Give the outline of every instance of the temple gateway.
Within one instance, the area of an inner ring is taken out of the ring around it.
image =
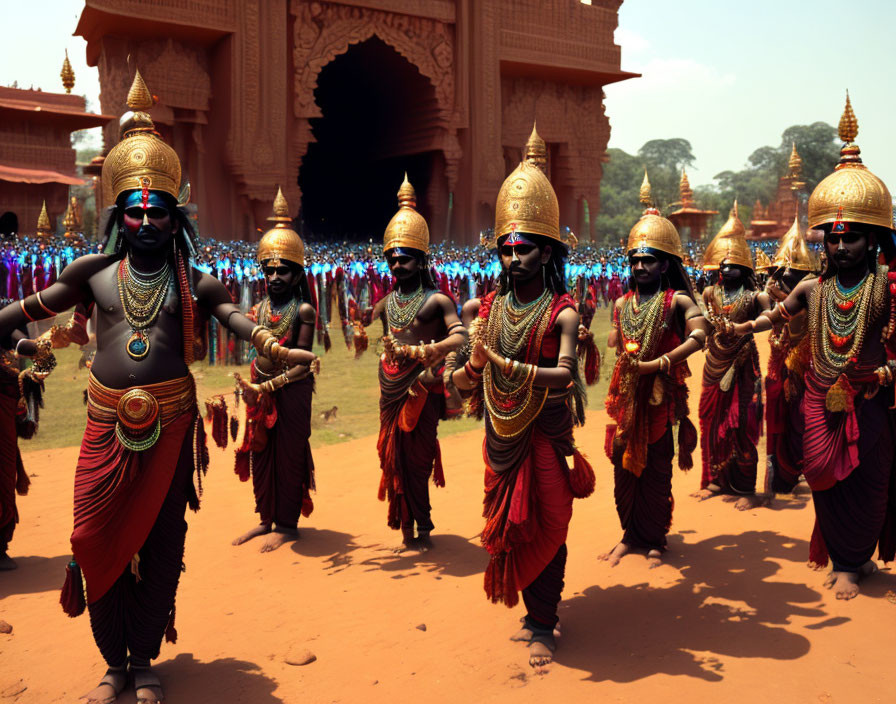
[[[279,185],[296,212],[297,225],[315,236],[356,239],[380,236],[396,206],[395,194],[406,170],[418,191],[419,207],[431,226],[433,238],[475,243],[480,230],[493,224],[493,207],[501,182],[517,163],[534,119],[548,146],[548,173],[559,198],[562,225],[572,228],[583,241],[592,238],[604,156],[611,128],[603,106],[603,86],[637,75],[620,71],[620,48],[613,42],[621,0],[333,0],[156,0],[87,0],[75,33],[87,39],[87,62],[99,67],[102,113],[122,114],[135,66],[159,101],[151,112],[163,136],[180,154],[198,211],[201,234],[222,239],[258,239]],[[117,141],[117,125],[109,124],[103,134],[107,151]]]

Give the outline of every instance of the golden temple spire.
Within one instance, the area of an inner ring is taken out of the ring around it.
[[[48,214],[45,200],[44,199],[37,224],[37,233],[39,236],[48,234],[51,230],[51,226]]]
[[[540,169],[546,173],[547,165],[547,150],[545,141],[540,136],[537,132],[536,123],[533,121],[533,128],[525,147],[524,160]]]
[[[802,159],[799,154],[796,147],[795,142],[792,142],[792,150],[789,159],[788,165],[792,176],[800,176],[802,169]]]
[[[286,228],[291,224],[292,219],[289,215],[289,206],[282,192],[282,188],[278,187],[278,191],[273,203],[272,214],[267,220],[274,223],[274,228]]]
[[[60,75],[66,93],[70,94],[75,84],[75,74],[70,63],[66,48],[65,52],[65,56]]]
[[[135,75],[127,97],[127,106],[134,111],[147,111],[155,104],[152,95],[138,70],[135,70]]]
[[[647,208],[651,207],[652,203],[651,186],[648,176],[647,171],[645,166],[644,177],[639,193],[639,201]]]
[[[73,205],[74,196],[68,204],[64,215],[63,222],[67,234],[75,230],[76,223],[76,218]]]
[[[406,172],[405,172],[403,181],[397,193],[399,207],[409,207],[415,210],[416,206],[416,194],[414,188],[410,183]]]
[[[694,205],[693,195],[693,191],[690,186],[686,172],[683,168],[679,186],[680,190],[680,204],[682,208],[691,207]]]

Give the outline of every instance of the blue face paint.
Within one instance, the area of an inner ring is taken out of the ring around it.
[[[159,191],[148,191],[145,206],[144,203],[143,192],[140,190],[133,190],[128,193],[124,205],[124,210],[134,207],[139,207],[143,209],[154,207],[164,208],[167,212],[168,207],[164,199]]]

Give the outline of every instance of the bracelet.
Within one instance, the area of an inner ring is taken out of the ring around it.
[[[35,322],[35,319],[30,315],[26,309],[24,301],[24,299],[20,299],[20,301],[19,301],[21,309],[23,313],[30,322]]]
[[[262,346],[261,352],[261,356],[265,357],[270,359],[270,351],[273,346],[276,342],[275,338],[272,334],[266,338]]]
[[[666,373],[671,369],[671,361],[668,355],[663,354],[660,358],[660,371]]]
[[[472,381],[477,381],[481,379],[483,375],[482,371],[476,371],[472,363],[468,361],[465,364],[463,368],[466,375]]]
[[[35,294],[37,301],[40,306],[49,316],[54,317],[58,315],[58,313],[48,308],[42,301],[40,291]]]
[[[787,311],[786,307],[783,301],[781,301],[776,306],[780,311],[782,317],[785,321],[789,321],[793,317],[792,314]]]

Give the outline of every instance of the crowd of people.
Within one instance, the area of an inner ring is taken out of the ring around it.
[[[614,470],[614,496],[623,537],[603,557],[613,565],[630,552],[641,552],[652,565],[661,563],[673,514],[672,462],[687,470],[699,444],[702,469],[694,497],[734,494],[737,509],[755,508],[806,480],[817,516],[808,557],[818,567],[833,562],[826,584],[839,599],[851,599],[874,568],[873,551],[889,562],[896,551],[892,396],[896,372],[896,277],[892,199],[885,185],[861,163],[851,108],[840,122],[841,161],[808,199],[808,226],[824,231],[823,263],[808,246],[799,219],[759,266],[748,244],[735,202],[727,221],[703,251],[684,250],[675,226],[654,207],[646,175],[640,192],[645,210],[620,250],[579,249],[573,233],[560,228],[557,197],[545,172],[546,146],[533,128],[523,159],[499,190],[494,224],[478,249],[434,246],[407,177],[398,190],[398,209],[385,231],[382,244],[307,247],[291,225],[288,203],[278,192],[269,229],[257,244],[198,242],[179,202],[180,168],[176,152],[159,137],[147,112],[153,98],[137,73],[119,141],[104,161],[103,178],[115,198],[101,252],[75,258],[38,288],[7,290],[17,300],[0,311],[0,337],[7,352],[0,451],[4,452],[0,568],[16,567],[6,551],[16,522],[15,491],[25,489],[15,443],[17,421],[30,408],[22,374],[36,387],[53,368],[53,348],[84,342],[92,318],[98,345],[90,370],[87,400],[88,421],[75,474],[73,548],[60,601],[70,617],[88,610],[93,635],[108,669],[87,701],[109,704],[132,682],[140,704],[161,702],[164,690],[152,666],[164,638],[175,638],[175,598],[184,555],[186,506],[198,509],[208,454],[189,364],[233,338],[249,349],[249,373],[236,376],[248,423],[234,463],[238,479],[251,482],[259,523],[232,541],[238,546],[258,539],[265,553],[296,538],[299,520],[312,514],[315,466],[309,441],[312,391],[321,360],[312,350],[316,334],[326,340],[335,307],[358,355],[367,349],[368,328],[384,339],[380,363],[379,499],[386,502],[386,523],[403,537],[398,550],[438,549],[428,485],[444,486],[438,421],[464,412],[484,420],[484,487],[482,544],[490,556],[483,583],[487,599],[512,607],[523,601],[525,613],[512,639],[526,644],[531,667],[550,664],[561,633],[558,615],[568,554],[566,539],[575,501],[594,492],[595,472],[574,442],[574,429],[585,423],[584,400],[598,368],[597,347],[589,327],[598,305],[609,305],[613,323],[608,342],[616,354],[606,402],[605,453]],[[688,358],[706,352],[696,425],[688,401]],[[229,431],[226,407],[210,398],[207,417],[216,443]],[[30,338],[27,326],[74,307],[71,321]],[[759,487],[757,442],[763,422],[767,426],[769,477]],[[764,386],[755,333],[770,331],[771,355]],[[59,248],[29,252],[42,268],[55,261]],[[15,365],[24,357],[34,362],[21,372]]]

